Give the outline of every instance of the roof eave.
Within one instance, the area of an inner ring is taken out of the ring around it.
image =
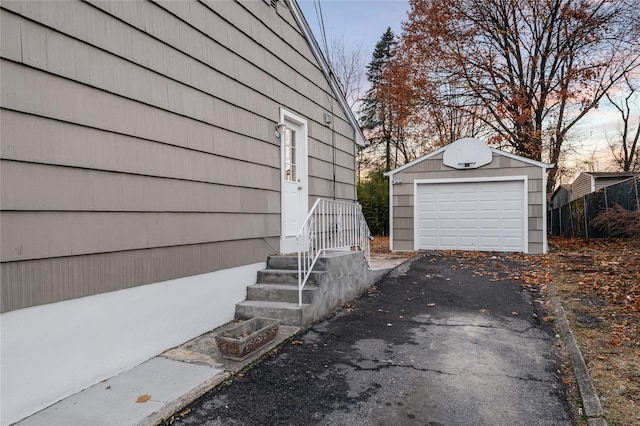
[[[493,153],[517,160],[539,167],[546,169],[550,169],[555,167],[555,164],[549,164],[530,159],[513,154],[493,148],[490,148]],[[390,171],[384,173],[384,176],[391,176],[416,164],[427,159],[431,158],[436,155],[444,151],[449,145],[446,145],[431,152],[415,160],[397,168]]]
[[[355,133],[355,143],[360,146],[364,147],[369,145],[359,125],[340,88],[340,87],[325,58],[296,0],[288,0],[294,18],[302,30],[316,59],[320,65],[322,71],[330,85],[332,90]]]

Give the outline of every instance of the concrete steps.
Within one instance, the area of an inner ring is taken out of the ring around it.
[[[298,270],[298,257],[290,255],[275,255],[273,256],[269,256],[267,262],[267,269],[292,270]],[[319,258],[316,263],[314,270],[326,270],[326,259],[322,258]]]
[[[289,303],[298,303],[299,299],[297,283],[295,284],[297,285],[283,284],[260,283],[262,284],[255,284],[247,287],[247,300],[281,301]],[[303,289],[302,295],[303,303],[306,304],[311,304],[313,300],[314,294],[319,289],[317,285],[307,284]]]
[[[269,256],[267,260],[267,268],[258,272],[257,283],[247,287],[247,295],[245,301],[236,304],[236,319],[249,319],[253,317],[263,317],[279,319],[282,325],[302,326],[307,320],[305,313],[313,303],[314,297],[319,291],[319,285],[325,272],[321,269],[327,264],[322,259],[316,264],[303,290],[303,306],[298,305],[298,256],[290,256],[281,255],[277,256]]]
[[[294,326],[304,328],[327,315],[336,307],[360,294],[374,282],[376,275],[372,274],[361,252],[351,251],[334,251],[325,253],[319,258],[303,291],[303,305],[298,305],[298,261],[297,256],[286,255],[268,256],[266,269],[258,272],[257,283],[247,287],[246,300],[237,304],[235,314],[237,319],[245,320],[255,317],[262,317],[279,319],[282,325]]]
[[[291,303],[275,301],[255,300],[246,300],[236,304],[236,311],[235,315],[237,319],[246,320],[255,317],[262,317],[279,319],[281,324],[286,325],[296,325],[305,323],[305,310],[309,308],[309,304],[298,305],[298,303]]]
[[[258,276],[257,283],[289,284],[297,286],[298,284],[298,270],[273,269],[265,269],[258,272]],[[314,270],[311,273],[307,282],[308,284],[312,283],[317,284],[320,280],[323,271]]]

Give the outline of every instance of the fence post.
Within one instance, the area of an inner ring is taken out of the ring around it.
[[[638,180],[640,179],[639,177],[635,177],[634,182],[634,186],[636,198],[637,211],[638,209],[640,212],[640,201],[638,191]]]
[[[583,196],[583,210],[585,229],[585,239],[588,239],[588,231],[587,212],[587,197],[585,196]]]
[[[575,237],[575,234],[573,217],[572,206],[570,202],[569,204],[569,213],[570,219],[571,231],[572,237]]]
[[[607,188],[609,187],[604,187],[603,190],[604,194],[605,206],[605,213],[608,212],[609,208],[608,205]],[[608,217],[607,218],[607,238],[610,238],[611,236],[610,227],[610,223]]]
[[[558,228],[559,230],[559,234],[557,235],[562,235],[562,207],[561,207],[557,210],[559,210],[558,220],[559,224]]]

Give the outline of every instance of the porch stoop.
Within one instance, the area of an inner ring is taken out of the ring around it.
[[[267,260],[267,268],[258,272],[257,283],[248,287],[246,300],[237,304],[235,314],[237,319],[245,320],[254,317],[263,317],[279,319],[283,325],[305,327],[325,316],[337,307],[354,298],[382,277],[379,271],[371,271],[361,251],[331,251],[319,258],[302,292],[303,305],[298,305],[298,256],[286,255],[269,256]]]

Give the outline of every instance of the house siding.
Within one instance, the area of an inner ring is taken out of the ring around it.
[[[543,253],[543,247],[542,235],[543,225],[542,199],[544,187],[541,168],[521,161],[494,153],[492,162],[478,169],[464,170],[455,170],[446,166],[442,162],[443,153],[439,153],[394,174],[393,179],[402,183],[393,185],[393,249],[400,251],[414,251],[414,179],[444,179],[516,176],[527,176],[528,184],[527,196],[528,200],[528,249],[530,253]]]
[[[13,310],[67,300],[106,292],[115,291],[196,274],[207,273],[212,269],[221,270],[241,265],[248,258],[262,259],[263,253],[268,247],[277,244],[277,240],[239,240],[148,249],[40,259],[28,261],[2,262],[0,271],[3,281],[1,297],[3,311]],[[236,253],[243,253],[243,258],[239,261]],[[211,285],[217,286],[223,283],[212,282]],[[212,310],[215,305],[212,300]]]
[[[566,186],[562,185],[556,191],[553,195],[551,201],[552,205],[551,208],[554,209],[561,207],[566,204],[572,201],[572,191],[567,188]]]
[[[585,173],[581,173],[574,181],[572,184],[572,199],[577,199],[592,192],[593,192],[592,183],[592,179],[593,179],[591,175]]]
[[[281,107],[308,119],[309,150],[309,203],[318,197],[355,198],[355,134],[289,10],[279,5],[277,10],[262,2],[6,2],[1,3],[2,75],[1,155],[2,159],[2,312],[265,261],[266,255],[278,251],[280,231],[280,145],[273,133]],[[333,113],[331,128],[324,124],[324,113]]]
[[[597,191],[606,187],[620,183],[631,178],[631,176],[627,176],[623,177],[596,177],[595,180],[595,187],[596,191]]]

